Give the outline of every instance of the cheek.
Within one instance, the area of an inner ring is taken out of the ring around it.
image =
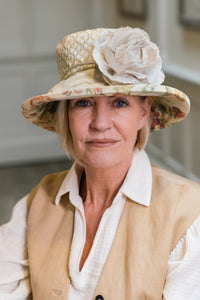
[[[80,145],[81,141],[87,136],[87,126],[88,126],[86,121],[84,117],[80,115],[75,114],[71,113],[73,114],[69,114],[69,128],[71,133],[74,146],[75,147],[79,145]]]
[[[140,130],[141,129],[145,126],[149,119],[150,113],[151,105],[147,103],[147,105],[146,106],[141,108],[139,123],[138,129]]]
[[[139,112],[136,114],[135,112],[128,115],[122,120],[118,124],[121,129],[121,134],[123,135],[125,142],[126,140],[127,146],[131,149],[133,149],[134,145],[135,145],[138,133],[138,131],[142,128],[140,128],[142,124],[141,120],[141,116]]]
[[[73,144],[75,144],[73,143],[79,139],[79,136],[80,132],[79,128],[81,128],[81,127],[78,120],[80,119],[75,116],[74,115],[74,114],[69,113],[69,128],[71,133]]]
[[[126,120],[122,121],[119,124],[118,131],[120,131],[121,135],[122,135],[124,140],[127,144],[128,147],[128,143],[132,149],[135,143],[137,138],[138,128],[138,121],[132,118],[127,118]]]
[[[140,120],[138,122],[138,130],[142,129],[145,125],[148,119],[148,115],[145,116],[140,118]]]

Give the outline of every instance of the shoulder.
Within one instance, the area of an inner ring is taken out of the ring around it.
[[[54,188],[61,184],[64,179],[66,176],[68,172],[68,170],[66,170],[61,172],[49,174],[44,177],[43,177],[38,186],[46,186],[47,184],[48,188],[51,188],[49,187]]]
[[[152,190],[151,205],[161,206],[162,207],[171,214],[178,212],[180,212],[180,215],[185,214],[198,217],[197,216],[200,212],[200,185],[183,177],[158,167],[152,165]]]
[[[32,200],[38,196],[37,199],[41,198],[41,196],[45,199],[49,198],[52,200],[55,198],[64,179],[67,176],[68,170],[60,172],[49,174],[42,178],[42,179],[36,187],[29,193],[27,202],[29,207],[32,202]]]
[[[172,242],[171,251],[180,239],[185,233],[189,227],[195,220],[200,214],[200,185],[183,177],[165,170],[156,166],[152,166],[152,176],[153,180],[152,185],[152,198],[151,203],[152,207],[156,209],[160,216],[167,219],[168,228],[174,228],[174,232]]]
[[[152,170],[153,188],[157,190],[157,192],[166,191],[170,191],[178,193],[186,194],[190,194],[190,193],[199,195],[199,199],[200,197],[200,184],[199,184],[177,174],[173,173],[161,168],[154,165],[152,165]]]

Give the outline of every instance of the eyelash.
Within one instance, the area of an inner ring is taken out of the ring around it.
[[[75,102],[75,106],[82,107],[88,107],[90,104],[91,106],[91,104],[88,99],[81,99]],[[88,105],[85,105],[86,104]]]
[[[111,103],[111,107],[118,108],[120,109],[121,108],[128,106],[128,102],[123,98],[114,98]],[[85,98],[86,99],[82,98],[84,99],[80,99],[75,102],[74,105],[76,107],[84,108],[89,106],[93,105],[92,100]],[[121,105],[118,105],[119,104]]]
[[[115,105],[115,107],[120,108],[126,107],[128,105],[127,101],[124,100],[126,99],[120,98],[115,98],[117,99],[113,99],[115,100],[113,101]],[[121,103],[122,105],[121,106],[117,106],[117,103]]]

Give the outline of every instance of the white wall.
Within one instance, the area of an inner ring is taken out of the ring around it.
[[[59,143],[55,134],[49,133],[34,126],[22,117],[20,112],[22,103],[25,99],[35,95],[45,93],[54,85],[59,81],[57,70],[55,52],[55,48],[57,44],[66,34],[87,28],[90,22],[88,11],[89,7],[89,1],[74,0],[69,1],[63,0],[36,0],[32,1],[22,0],[0,0],[0,75],[0,88],[1,92],[0,107],[0,164],[10,163],[31,160],[59,157],[64,154],[59,150]]]
[[[165,84],[174,86],[183,90],[190,96],[192,106],[190,115],[187,120],[176,126],[151,135],[151,140],[148,151],[155,160],[179,173],[199,181],[200,175],[200,161],[199,157],[200,147],[200,140],[198,133],[200,126],[199,116],[200,112],[200,61],[199,57],[200,51],[200,30],[185,29],[178,21],[178,0],[148,0],[147,20],[142,20],[122,16],[118,10],[118,0],[41,0],[0,0],[0,36],[1,40],[0,47],[0,88],[1,92],[0,107],[0,164],[18,162],[39,159],[60,157],[65,154],[59,150],[59,143],[56,136],[30,124],[22,116],[20,112],[21,103],[31,96],[47,92],[53,85],[59,81],[56,64],[55,51],[55,46],[66,34],[87,28],[106,27],[117,27],[123,25],[145,28],[149,33],[152,40],[159,44],[164,63],[164,68],[167,74]]]

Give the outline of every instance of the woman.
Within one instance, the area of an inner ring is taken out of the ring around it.
[[[60,136],[64,149],[76,159],[70,171],[46,176],[34,190],[17,204],[10,222],[1,229],[2,246],[1,250],[1,260],[4,271],[0,276],[0,299],[71,299],[75,300],[82,299],[199,299],[200,293],[198,278],[200,271],[198,250],[200,250],[200,189],[198,185],[176,175],[151,165],[144,150],[150,130],[162,129],[183,119],[189,111],[189,101],[186,95],[175,89],[161,85],[164,79],[161,69],[161,60],[157,46],[150,41],[148,36],[143,30],[126,27],[118,29],[103,29],[89,30],[66,36],[57,47],[57,57],[59,73],[62,80],[47,94],[28,99],[23,105],[22,110],[25,117],[35,124],[49,130],[56,131]]]

